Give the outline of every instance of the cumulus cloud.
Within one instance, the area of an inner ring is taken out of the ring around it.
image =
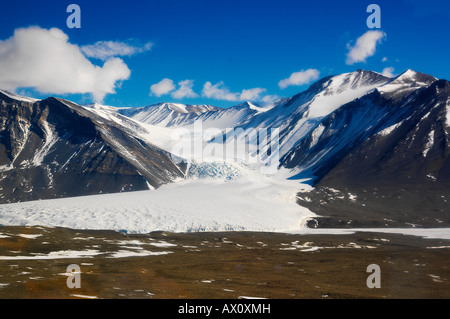
[[[263,88],[258,88],[244,89],[240,92],[232,92],[225,86],[223,80],[213,85],[210,81],[204,83],[201,96],[205,98],[235,102],[244,101],[256,101],[271,102],[279,98],[277,95],[262,95],[267,90]],[[193,89],[194,81],[189,79],[181,81],[176,85],[173,80],[166,78],[151,86],[150,91],[150,95],[159,97],[161,96],[170,94],[172,98],[176,99],[193,98],[201,97]]]
[[[365,62],[367,58],[374,55],[376,51],[376,45],[382,41],[382,39],[386,37],[386,33],[376,30],[370,30],[365,33],[357,39],[356,44],[352,47],[349,43],[347,46],[349,50],[347,57],[346,64],[351,65],[355,63],[361,62]]]
[[[193,98],[199,97],[193,90],[194,81],[189,79],[178,82],[178,85],[175,85],[174,81],[168,78],[164,78],[159,82],[150,86],[150,95],[160,97],[163,95],[171,94],[172,98],[176,99]]]
[[[86,56],[92,58],[96,58],[105,61],[113,57],[126,56],[130,56],[148,51],[153,47],[153,43],[149,42],[142,46],[134,46],[130,44],[124,42],[112,41],[99,41],[94,44],[82,46],[81,50]]]
[[[184,80],[179,82],[178,83],[178,88],[176,91],[172,92],[171,96],[175,99],[191,98],[195,98],[199,95],[195,93],[192,88],[193,88],[193,80]]]
[[[260,101],[264,100],[265,96],[260,95],[266,91],[266,89],[262,88],[243,89],[241,92],[232,92],[225,86],[223,80],[213,85],[211,82],[207,81],[203,86],[202,95],[204,97],[212,99],[230,101]]]
[[[292,73],[290,77],[286,79],[281,80],[278,85],[281,89],[285,89],[289,86],[297,86],[310,83],[311,82],[318,79],[320,75],[320,74],[319,70],[315,69],[308,69],[306,70],[300,70],[302,71]]]
[[[119,58],[112,58],[107,60],[102,67],[94,65],[85,57],[78,46],[70,43],[68,37],[64,32],[57,28],[45,29],[36,26],[32,27],[16,29],[12,37],[0,42],[0,88],[11,90],[19,88],[34,88],[42,93],[51,94],[80,94],[91,93],[97,102],[101,102],[107,94],[115,93],[115,89],[119,82],[128,79],[130,75],[130,71],[126,64]]]
[[[238,93],[232,93],[228,88],[224,86],[224,82],[222,81],[219,82],[213,85],[210,81],[208,81],[203,85],[202,96],[203,96],[207,98],[219,100],[234,101],[238,101]]]
[[[261,100],[261,94],[265,92],[267,90],[263,88],[253,88],[251,89],[246,89],[242,90],[241,95],[240,93],[239,99],[242,101],[256,101]]]
[[[395,76],[393,73],[394,72],[394,68],[392,67],[387,67],[383,69],[382,74],[383,75],[387,77],[390,77],[391,78]]]
[[[174,90],[175,90],[175,86],[173,80],[166,78],[164,78],[159,82],[150,86],[150,95],[153,95],[159,97],[168,94]]]
[[[281,98],[277,95],[266,95],[260,100],[263,102],[270,103],[280,99]]]

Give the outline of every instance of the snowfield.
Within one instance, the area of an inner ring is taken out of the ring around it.
[[[296,193],[311,189],[309,185],[303,184],[298,180],[287,180],[288,171],[281,171],[275,176],[263,176],[259,171],[234,163],[207,163],[194,166],[191,177],[179,182],[166,185],[156,190],[66,198],[0,205],[0,225],[9,226],[30,226],[63,227],[74,229],[109,230],[143,234],[155,231],[186,232],[252,231],[265,232],[277,232],[299,234],[323,234],[346,235],[358,232],[392,233],[431,238],[450,239],[450,228],[369,228],[347,229],[312,229],[305,226],[306,221],[317,216],[309,210],[296,204]]]
[[[316,215],[295,203],[296,193],[303,188],[309,187],[298,182],[286,180],[282,174],[275,176],[265,176],[256,171],[234,164],[233,177],[218,175],[222,178],[210,178],[206,169],[196,171],[195,177],[164,186],[156,190],[79,197],[7,204],[0,206],[0,224],[7,226],[40,226],[63,227],[75,229],[89,229],[125,231],[132,233],[146,233],[159,230],[177,232],[218,231],[248,231],[289,232],[301,230],[307,219]]]

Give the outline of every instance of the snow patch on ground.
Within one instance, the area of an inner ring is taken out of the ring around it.
[[[51,252],[48,254],[36,254],[33,256],[0,256],[0,260],[48,260],[61,259],[84,258],[92,258],[97,255],[103,254],[97,250],[72,251],[66,250],[68,251],[61,251]]]
[[[155,252],[144,250],[140,251],[118,250],[120,251],[115,252],[108,257],[109,258],[121,258],[136,257],[153,256],[160,255],[164,255],[172,253],[172,252],[167,251]]]
[[[304,228],[300,230],[292,233],[299,234],[315,234],[340,235],[344,235],[353,234],[357,232],[365,232],[382,233],[399,234],[422,237],[426,238],[435,239],[446,239],[450,240],[450,228],[366,228],[344,229],[319,229],[321,228],[314,229]]]
[[[35,239],[41,236],[42,236],[42,234],[38,234],[34,235],[30,234],[20,234],[17,236],[23,237],[21,238],[31,239]]]
[[[161,242],[154,243],[150,243],[150,245],[157,247],[164,248],[171,247],[175,247],[178,245],[170,243],[161,241]]]
[[[79,294],[72,294],[70,295],[77,298],[86,299],[98,299],[98,297],[96,296],[81,295]]]

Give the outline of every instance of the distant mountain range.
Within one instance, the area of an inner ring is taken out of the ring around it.
[[[97,104],[82,106],[69,101],[53,97],[43,100],[37,100],[0,90],[0,203],[59,197],[150,189],[185,178],[187,163],[176,161],[167,142],[171,131],[176,128],[192,128],[196,120],[201,120],[204,128],[233,129],[279,129],[279,146],[280,166],[291,172],[291,178],[307,179],[317,188],[307,196],[299,195],[299,203],[317,211],[334,210],[345,211],[354,198],[350,194],[362,198],[362,190],[377,190],[378,201],[395,189],[409,190],[409,194],[433,195],[432,201],[450,200],[450,83],[410,69],[392,79],[375,72],[358,70],[353,72],[323,78],[304,91],[290,98],[284,98],[270,104],[244,103],[225,109],[207,105],[191,105],[164,103],[137,108],[119,108]],[[329,190],[344,190],[345,205],[331,206],[337,194]],[[448,207],[440,202],[433,204],[432,210],[449,215]],[[262,145],[261,150],[269,157],[273,155],[268,145]],[[332,225],[349,221],[344,221],[327,221]]]

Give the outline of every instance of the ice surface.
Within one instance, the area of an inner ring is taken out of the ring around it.
[[[288,181],[283,175],[270,177],[260,174],[258,170],[243,169],[241,175],[234,179],[189,179],[164,186],[154,191],[145,191],[48,200],[0,205],[0,224],[7,225],[68,227],[74,229],[97,229],[124,230],[134,233],[146,233],[159,230],[178,232],[205,231],[264,231],[287,232],[301,230],[308,218],[316,216],[307,209],[296,204],[296,194],[302,186],[298,181]]]
[[[366,228],[344,229],[316,229],[304,228],[293,233],[300,234],[329,234],[340,235],[353,234],[356,232],[386,233],[395,234],[399,234],[422,237],[426,238],[435,239],[446,239],[450,240],[450,228],[419,228]]]
[[[358,231],[403,234],[431,238],[450,239],[450,228],[373,228],[351,229],[310,229],[305,226],[307,220],[317,216],[312,212],[296,204],[296,192],[310,187],[297,181],[291,181],[284,179],[289,172],[283,171],[274,176],[264,176],[256,170],[243,168],[237,178],[193,178],[164,186],[154,191],[147,191],[68,198],[0,205],[0,224],[7,226],[31,226],[64,227],[75,229],[106,229],[136,233],[146,233],[157,230],[179,232],[224,231],[250,231],[279,232],[301,234],[352,234]],[[94,251],[83,251],[79,252],[63,251],[46,255],[2,257],[0,259],[54,259],[79,257],[88,258],[100,252]],[[124,250],[112,257],[120,257],[154,253],[153,252]],[[158,242],[149,244],[156,246],[171,247],[171,243]],[[140,243],[126,241],[124,245],[136,245]],[[352,200],[357,199],[349,194]]]

